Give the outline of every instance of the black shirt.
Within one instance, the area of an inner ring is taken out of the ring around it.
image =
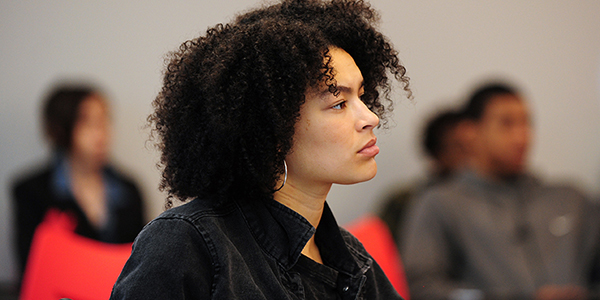
[[[380,268],[353,235],[338,226],[327,204],[317,230],[303,217],[287,207],[272,199],[230,201],[223,205],[216,205],[214,201],[197,199],[167,211],[146,226],[135,241],[132,254],[115,285],[110,299],[401,299]],[[318,264],[300,253],[314,233],[324,264]]]

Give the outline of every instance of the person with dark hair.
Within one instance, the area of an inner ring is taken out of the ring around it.
[[[401,299],[379,266],[352,235],[338,226],[325,199],[333,183],[352,184],[369,180],[375,176],[377,168],[374,158],[379,152],[374,132],[391,108],[390,92],[392,82],[397,80],[411,97],[406,72],[390,42],[373,27],[378,15],[366,2],[347,0],[286,0],[239,15],[232,23],[209,28],[205,35],[185,43],[174,53],[166,70],[163,87],[154,103],[155,111],[149,118],[162,155],[163,177],[161,188],[169,193],[168,208],[178,199],[185,204],[170,209],[148,224],[135,241],[132,253],[113,289],[111,299]]]
[[[437,181],[445,179],[464,166],[470,152],[470,135],[463,129],[466,125],[466,118],[464,113],[453,110],[447,110],[439,113],[430,120],[424,130],[423,139],[423,145],[424,151],[433,159],[432,169],[433,177],[438,179]]]
[[[119,243],[132,242],[144,225],[143,202],[139,190],[132,180],[121,174],[108,164],[110,140],[110,123],[108,102],[98,90],[91,86],[76,84],[59,84],[49,93],[42,109],[43,128],[52,150],[52,159],[46,166],[19,177],[13,184],[13,196],[15,212],[15,233],[18,257],[21,269],[24,270],[35,230],[49,210],[54,209],[65,212],[75,221],[75,232],[83,236],[108,243]]]
[[[484,84],[472,94],[464,111],[473,132],[473,151],[467,169],[445,183],[429,190],[416,200],[406,224],[401,249],[412,299],[587,299],[598,295],[600,267],[600,215],[597,207],[584,194],[569,186],[544,184],[526,172],[526,160],[531,138],[530,114],[523,96],[513,87],[500,83]]]
[[[516,88],[504,83],[499,82],[495,82],[484,85],[473,92],[473,93],[464,107],[464,115],[471,120],[477,121],[482,118],[489,103],[497,96],[520,96],[519,92]]]
[[[414,198],[418,197],[421,193],[438,184],[443,183],[464,167],[470,152],[470,136],[468,132],[465,115],[461,112],[454,109],[446,109],[436,113],[428,119],[422,131],[422,150],[430,158],[427,177],[395,189],[386,196],[379,210],[379,216],[388,226],[396,242],[400,246],[404,220],[409,206]]]

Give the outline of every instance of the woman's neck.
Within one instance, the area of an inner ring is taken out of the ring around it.
[[[275,192],[274,197],[275,200],[288,207],[304,217],[313,227],[317,228],[320,222],[322,215],[326,198],[331,185],[319,189],[311,188],[304,188],[300,185],[295,184],[292,180],[288,180],[281,190]],[[320,253],[313,236],[307,243],[302,251],[303,254],[317,262],[322,263]]]
[[[106,197],[102,171],[102,168],[97,166],[85,163],[72,157],[69,161],[69,169],[71,190],[76,201],[92,225],[97,228],[102,227],[106,218]]]
[[[295,184],[290,179],[281,189],[274,194],[274,199],[298,213],[308,220],[312,226],[316,228],[319,224],[324,207],[324,205],[329,189],[329,188],[319,190],[303,188],[300,186]]]
[[[74,154],[70,154],[68,158],[69,169],[73,176],[84,177],[88,177],[86,178],[100,176],[102,173],[103,165],[105,164],[96,161],[92,161],[83,157]]]

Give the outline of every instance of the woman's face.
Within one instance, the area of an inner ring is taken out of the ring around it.
[[[80,103],[78,110],[77,118],[73,129],[71,154],[76,158],[101,167],[106,161],[109,153],[110,135],[110,123],[106,101],[100,96],[96,95],[92,95]]]
[[[378,154],[379,148],[375,145],[376,139],[373,129],[379,124],[379,118],[360,100],[364,92],[362,74],[351,56],[341,48],[331,48],[330,52],[339,95],[335,96],[324,87],[307,91],[305,104],[301,107],[299,120],[296,125],[292,148],[286,159],[288,170],[288,182],[292,181],[297,185],[313,186],[318,185],[329,186],[333,183],[344,184],[351,184],[369,180],[376,175],[377,167],[374,157]]]

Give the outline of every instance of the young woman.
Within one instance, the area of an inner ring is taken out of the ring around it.
[[[154,103],[156,110],[151,119],[162,155],[163,175],[162,187],[171,197],[166,204],[171,207],[173,197],[188,203],[168,210],[148,225],[137,238],[132,254],[114,288],[111,299],[400,299],[380,268],[354,237],[338,226],[325,200],[333,183],[352,184],[372,179],[378,170],[374,158],[379,152],[374,131],[389,108],[390,74],[408,92],[408,79],[391,45],[372,25],[377,15],[362,1],[341,1],[293,0],[252,11],[238,17],[234,22],[209,29],[206,35],[185,43],[172,57],[164,78],[164,87]]]

